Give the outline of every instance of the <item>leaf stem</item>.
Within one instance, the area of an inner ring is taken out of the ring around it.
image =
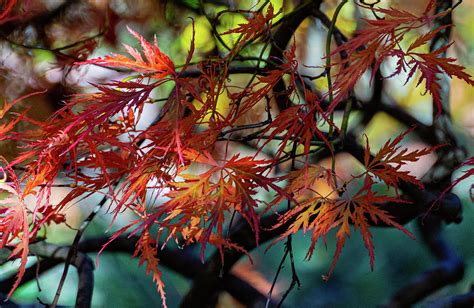
[[[326,74],[328,85],[328,96],[329,106],[331,106],[333,99],[333,93],[331,75],[331,43],[333,34],[335,30],[335,27],[338,16],[343,7],[349,0],[343,0],[336,8],[334,13],[332,17],[331,23],[329,27],[327,36],[326,41]],[[331,167],[334,180],[334,184],[337,185],[337,181],[335,173],[335,157],[332,157],[332,162]],[[331,138],[334,132],[334,128],[331,124],[329,127],[329,137]],[[331,112],[330,117],[331,122],[334,123],[333,118],[334,120],[334,112],[329,111]]]
[[[335,25],[339,14],[343,7],[349,0],[343,0],[336,8],[333,16],[331,22],[326,39],[326,74],[328,85],[329,104],[331,104],[333,100],[333,95],[331,75],[331,43],[333,34],[335,30]],[[334,130],[330,127],[330,133]],[[331,121],[333,116],[331,113]]]
[[[352,97],[350,97],[345,107],[342,121],[341,128],[342,135],[340,136],[344,136],[347,133],[349,116],[351,111],[354,98]]]

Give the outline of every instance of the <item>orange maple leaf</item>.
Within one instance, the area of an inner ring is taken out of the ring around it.
[[[145,59],[143,58],[141,53],[137,49],[133,48],[126,44],[122,44],[133,59],[127,57],[119,54],[113,54],[110,56],[106,56],[102,58],[93,59],[82,62],[78,62],[75,64],[94,64],[103,65],[107,67],[123,67],[128,68],[136,72],[145,73],[150,75],[147,77],[156,78],[163,78],[167,76],[176,76],[176,72],[174,64],[168,56],[159,49],[157,41],[155,36],[154,44],[152,44],[147,41],[139,34],[127,26],[128,31],[139,41],[142,48]]]
[[[147,276],[150,272],[153,274],[153,280],[156,284],[162,300],[163,307],[167,308],[166,301],[166,294],[164,290],[164,285],[161,279],[162,274],[158,267],[159,260],[157,256],[157,244],[156,240],[151,237],[148,230],[144,230],[141,235],[136,245],[136,249],[134,253],[133,257],[140,255],[139,266],[146,262],[146,272]]]

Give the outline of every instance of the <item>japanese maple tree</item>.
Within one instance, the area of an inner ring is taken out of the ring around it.
[[[101,36],[112,42],[118,16],[108,9],[99,35],[60,47],[43,47],[15,41],[15,32],[43,16],[38,5],[25,1],[8,0],[1,3],[0,32],[6,43],[26,50],[45,49],[51,51],[64,71],[80,71],[92,66],[108,69],[121,77],[91,83],[94,91],[75,90],[48,119],[37,119],[29,108],[15,108],[49,92],[40,87],[22,96],[4,100],[0,112],[0,142],[15,142],[17,150],[13,156],[3,155],[0,162],[0,248],[9,250],[8,260],[19,259],[19,267],[7,297],[12,295],[25,278],[29,255],[46,255],[35,250],[48,240],[48,229],[51,224],[68,224],[70,207],[99,194],[102,199],[81,226],[62,260],[65,266],[52,307],[57,305],[70,263],[80,269],[75,263],[89,248],[81,247],[82,234],[102,207],[113,218],[110,227],[119,230],[96,250],[107,251],[119,239],[135,240],[133,254],[152,276],[165,307],[166,287],[162,280],[160,255],[172,247],[199,246],[199,258],[204,263],[182,307],[211,305],[221,277],[226,275],[243,254],[251,259],[251,250],[267,241],[285,242],[284,260],[289,255],[293,275],[291,284],[281,301],[299,281],[292,254],[292,235],[301,232],[311,234],[306,259],[312,257],[319,241],[335,238],[335,251],[331,267],[322,273],[324,280],[329,280],[352,232],[359,232],[369,255],[368,261],[372,270],[377,260],[372,235],[374,225],[391,227],[415,238],[402,224],[421,215],[433,215],[448,222],[457,220],[459,200],[451,191],[453,186],[473,175],[473,158],[456,142],[450,127],[447,77],[456,78],[472,87],[474,80],[454,58],[446,54],[454,42],[449,40],[451,14],[463,6],[449,1],[428,1],[420,13],[411,13],[408,8],[356,1],[354,8],[364,17],[357,21],[358,30],[346,37],[338,27],[339,12],[349,1],[340,1],[329,11],[327,1],[298,1],[298,5],[278,9],[271,1],[259,1],[253,6],[236,8],[234,4],[226,4],[210,13],[205,0],[199,4],[178,3],[206,16],[216,47],[210,52],[203,53],[196,48],[195,20],[189,19],[192,34],[186,54],[175,57],[162,49],[158,37],[149,38],[130,22],[127,43],[122,44],[124,51],[91,56]],[[414,88],[432,98],[433,125],[424,124],[382,95],[384,83],[397,78],[407,85],[414,78]],[[322,22],[326,41],[319,68],[305,65],[296,30],[309,17]],[[376,150],[362,130],[377,110],[393,114],[406,127],[405,131],[387,141]],[[407,170],[406,166],[428,155],[439,157],[435,166],[444,165],[448,171],[419,178]],[[358,161],[353,170],[342,172],[337,154],[347,152]],[[369,75],[372,99],[361,99],[356,90],[365,75]],[[241,14],[242,22],[223,31],[220,24],[227,14]],[[417,133],[426,144],[422,149],[407,149],[406,140]],[[76,306],[90,306],[92,293],[85,292],[81,283]],[[142,123],[150,105],[160,106],[155,118],[144,127]],[[454,167],[471,166],[458,180],[450,181]],[[67,188],[67,194],[58,201],[54,194],[57,186]],[[126,224],[116,222],[124,214],[134,217]],[[266,305],[274,305],[270,289]],[[414,297],[418,301],[430,293],[419,293]],[[451,157],[449,164],[441,157]],[[90,14],[102,14],[99,9]],[[327,157],[330,164],[321,163]]]

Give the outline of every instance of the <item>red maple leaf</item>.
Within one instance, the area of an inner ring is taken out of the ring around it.
[[[123,44],[128,53],[132,56],[132,59],[119,54],[113,54],[110,56],[106,56],[102,58],[93,59],[82,62],[78,62],[75,64],[94,64],[103,65],[107,67],[123,67],[128,68],[136,72],[147,73],[150,78],[163,78],[167,76],[176,76],[175,66],[171,59],[159,49],[156,37],[153,45],[147,41],[138,33],[127,27],[128,31],[139,41],[145,58],[142,55],[137,49],[133,48],[126,44]]]
[[[340,53],[346,53],[348,57],[331,65],[340,67],[330,91],[335,96],[330,106],[330,110],[334,110],[335,106],[346,98],[364,72],[372,68],[372,78],[384,60],[388,57],[394,57],[398,58],[396,70],[387,78],[397,75],[404,71],[409,71],[406,83],[410,80],[417,71],[420,75],[417,85],[425,81],[426,91],[431,93],[435,105],[440,113],[441,105],[439,78],[440,74],[445,73],[451,77],[456,76],[469,84],[474,85],[470,75],[464,72],[464,67],[453,63],[456,59],[439,57],[450,45],[445,46],[431,53],[414,52],[414,49],[427,43],[440,31],[447,27],[446,25],[437,28],[419,37],[410,45],[406,51],[399,48],[403,39],[408,32],[429,25],[435,18],[439,18],[449,12],[442,12],[435,15],[428,15],[435,1],[431,0],[428,4],[426,9],[421,16],[416,16],[407,11],[392,8],[386,9],[370,8],[385,15],[384,19],[366,20],[367,28],[358,32],[356,36],[333,51],[330,56],[334,56]]]

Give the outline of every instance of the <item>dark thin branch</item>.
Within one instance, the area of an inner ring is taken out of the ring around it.
[[[375,73],[372,83],[373,93],[371,98],[369,102],[363,105],[364,113],[363,111],[362,120],[363,125],[367,125],[373,118],[377,114],[381,107],[382,103],[382,96],[384,85],[384,80],[379,68]]]
[[[84,253],[80,252],[76,252],[74,256],[70,260],[71,264],[77,269],[79,279],[75,307],[91,307],[93,290],[94,278],[93,274],[94,266],[93,261]],[[43,241],[30,245],[29,249],[31,253],[37,256],[61,261],[63,262],[69,259],[69,255],[70,249],[67,247],[62,247],[47,243]]]
[[[7,36],[17,30],[22,29],[28,26],[39,27],[39,26],[44,27],[48,25],[64,14],[75,5],[81,2],[77,0],[66,0],[61,4],[54,9],[31,17],[18,20],[11,21],[6,23],[1,26],[0,32],[3,36]]]
[[[420,207],[418,214],[425,213],[431,209],[435,210],[436,208],[439,216],[443,218],[447,223],[452,222],[459,223],[462,219],[462,206],[459,198],[455,194],[450,193],[440,200],[439,199],[440,191],[431,191],[428,184],[426,189],[421,189],[417,186],[409,182],[401,181],[399,186],[403,192],[403,194]],[[344,139],[343,150],[349,153],[359,161],[364,164],[364,148],[358,143],[353,135],[349,135]]]
[[[283,20],[280,24],[277,29],[272,35],[273,40],[269,55],[269,60],[283,59],[283,52],[286,48],[298,27],[307,17],[311,16],[313,10],[319,8],[322,1],[318,0],[316,1],[309,1],[298,7],[292,12],[282,18]],[[281,78],[274,87],[273,89],[274,97],[281,112],[288,107],[289,102],[286,93],[286,87],[284,82]],[[269,65],[268,70],[274,69],[274,65]]]
[[[79,230],[77,231],[72,244],[69,248],[66,248],[68,252],[64,260],[65,262],[64,269],[62,274],[60,280],[53,302],[50,307],[54,308],[57,304],[66,278],[67,277],[69,265],[72,264],[77,267],[73,262],[79,257],[83,254],[78,251],[78,244],[83,234],[87,228],[98,212],[102,207],[109,199],[105,198],[101,200],[101,201],[89,215],[86,219],[82,224]],[[76,306],[83,303],[83,299],[78,296],[76,299]],[[79,284],[79,288],[83,285],[80,279]],[[89,307],[87,306],[80,306],[83,307]],[[92,299],[92,292],[91,297]]]
[[[443,73],[438,75],[440,86],[441,109],[439,113],[433,101],[433,136],[437,139],[439,144],[449,144],[449,147],[438,148],[437,154],[440,158],[436,163],[434,167],[430,170],[434,176],[437,171],[436,181],[445,186],[449,185],[453,172],[456,168],[467,156],[466,150],[459,145],[452,126],[450,110],[450,96],[451,89],[450,85],[451,81],[447,73]],[[448,45],[450,40],[452,25],[452,16],[453,0],[436,0],[435,13],[447,12],[446,14],[437,18],[433,24],[433,30],[443,26],[447,26],[436,34],[431,41],[430,48],[430,52],[433,52]],[[448,51],[445,51],[437,56],[441,57],[446,57]],[[453,5],[457,6],[459,2]]]
[[[63,56],[68,56],[68,55],[61,53],[61,51],[75,47],[85,43],[96,39],[103,36],[107,30],[103,30],[98,33],[89,37],[60,47],[55,48],[51,48],[36,46],[22,44],[9,39],[9,38],[0,36],[0,38],[15,46],[20,47],[24,49],[35,50],[42,50],[49,51],[54,53],[58,53]]]
[[[225,263],[221,265],[221,257],[219,252],[216,252],[205,264],[204,268],[201,268],[195,277],[193,286],[190,291],[183,300],[180,307],[205,307],[209,299],[219,290],[223,280],[228,274],[233,265],[245,254],[235,250],[224,250],[224,257]],[[229,239],[232,243],[237,243],[243,248],[248,251],[253,250],[257,245],[254,233],[250,226],[244,222],[242,222],[236,226]],[[279,215],[276,214],[260,219],[260,243],[263,243],[282,234],[285,230],[286,224],[278,228],[271,229],[278,221]],[[222,270],[223,275],[219,276]]]
[[[428,143],[432,145],[438,145],[439,143],[437,139],[435,138],[434,133],[431,127],[424,124],[418,120],[406,111],[398,106],[394,102],[390,103],[381,102],[378,106],[378,110],[384,112],[406,126],[411,127],[416,126],[416,132],[423,141]]]
[[[0,302],[2,303],[1,307],[4,308],[17,308],[21,307],[21,306],[12,301],[8,299],[7,300],[7,296],[3,294],[0,294]]]
[[[266,71],[266,69],[253,66],[233,66],[228,68],[228,74],[253,74],[264,75]],[[195,78],[200,76],[203,74],[201,70],[189,70],[181,72],[177,75],[181,78]]]
[[[61,263],[61,261],[56,259],[47,258],[43,258],[40,262],[40,266],[38,271],[36,270],[36,266],[32,266],[26,269],[25,273],[20,284],[23,284],[37,278],[37,273],[43,273],[48,271]],[[14,274],[0,281],[0,292],[7,293],[9,292],[14,284],[16,279],[16,274]]]

